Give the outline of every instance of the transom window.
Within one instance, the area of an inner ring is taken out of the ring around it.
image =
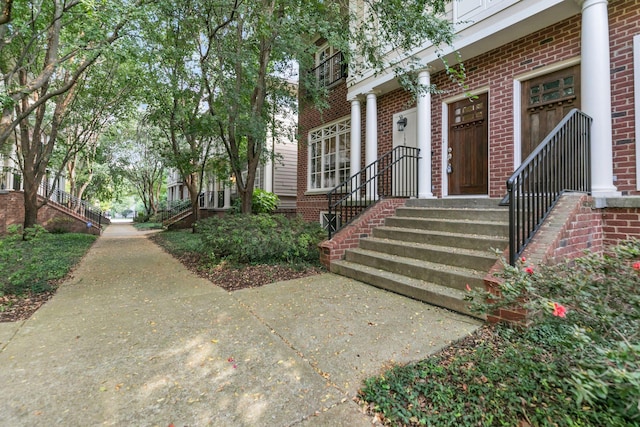
[[[329,190],[349,178],[350,174],[350,118],[348,118],[326,126],[312,130],[309,134],[309,169],[308,190],[318,190],[320,189]]]

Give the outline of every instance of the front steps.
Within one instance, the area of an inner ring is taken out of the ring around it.
[[[464,298],[466,286],[473,288],[484,288],[484,277],[498,259],[492,249],[504,250],[508,245],[508,211],[498,205],[499,199],[435,199],[431,200],[409,200],[405,207],[397,209],[395,215],[386,219],[384,225],[374,229],[372,236],[361,239],[358,248],[347,250],[344,259],[331,262],[331,271],[403,295],[465,314],[472,315]]]

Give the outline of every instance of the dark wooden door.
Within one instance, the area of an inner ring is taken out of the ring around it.
[[[483,94],[471,99],[467,98],[449,105],[449,144],[445,155],[447,159],[448,189],[448,195],[484,195],[488,193],[488,139],[487,94]]]
[[[544,139],[572,108],[580,108],[580,69],[578,65],[525,81],[522,86],[522,127],[521,150],[521,160],[524,160]]]

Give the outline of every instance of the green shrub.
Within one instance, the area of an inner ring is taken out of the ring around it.
[[[318,223],[307,223],[300,218],[290,220],[282,215],[275,215],[259,214],[257,215],[230,215],[220,218],[209,218],[198,223],[198,231],[202,239],[203,247],[207,254],[214,260],[227,260],[232,262],[248,264],[255,263],[275,263],[279,262],[296,263],[317,262],[319,255],[317,244],[324,239],[324,232]]]
[[[252,198],[252,213],[257,214],[268,214],[273,213],[276,209],[278,205],[279,199],[277,195],[273,193],[258,188],[253,191]]]
[[[22,237],[22,233],[16,230],[0,240],[0,294],[12,294],[21,295],[48,291],[53,287],[55,281],[66,276],[70,270],[86,252],[97,237],[89,234],[66,233],[62,234],[54,234],[48,233],[41,227],[34,227],[25,233],[26,241]]]
[[[252,214],[270,214],[276,211],[279,202],[279,198],[276,194],[257,188],[253,190],[252,199]],[[241,213],[241,204],[242,202],[240,198],[235,198],[232,202],[231,208],[227,212],[231,214],[237,214]]]
[[[577,405],[599,406],[605,412],[623,417],[626,421],[640,424],[640,347],[637,343],[640,337],[640,241],[632,240],[613,247],[605,254],[589,254],[573,261],[552,266],[531,267],[524,258],[515,266],[505,265],[499,290],[502,295],[500,299],[491,299],[490,295],[481,292],[472,294],[475,303],[474,308],[480,312],[489,313],[500,307],[523,306],[529,310],[529,319],[537,328],[555,323],[563,325],[553,343],[546,339],[545,343],[569,362],[572,389]]]

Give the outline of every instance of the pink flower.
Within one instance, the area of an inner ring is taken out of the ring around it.
[[[533,267],[529,266],[524,269],[525,272],[531,275],[535,272],[534,271]]]
[[[472,291],[471,287],[467,284],[466,285],[466,289],[469,293],[470,292]]]
[[[633,268],[636,270],[640,270],[640,261],[635,261],[637,262],[633,263]]]
[[[526,257],[522,256],[524,257],[521,257],[521,260],[523,263],[526,262]]]
[[[562,305],[554,302],[553,305],[553,316],[564,318],[566,317],[566,308]]]

